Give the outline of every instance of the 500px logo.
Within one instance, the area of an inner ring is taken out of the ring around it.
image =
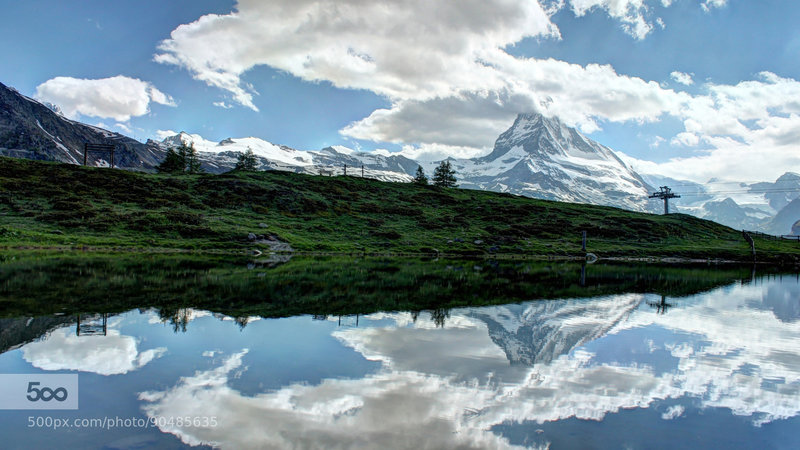
[[[53,389],[46,387],[38,388],[34,387],[42,384],[39,382],[29,382],[27,392],[33,393],[26,396],[27,399],[33,402],[39,401],[39,400],[47,402],[53,399],[57,401],[62,402],[66,400],[68,396],[68,390],[64,387],[60,387]]]
[[[0,409],[27,410],[63,410],[78,409],[78,374],[0,374]]]

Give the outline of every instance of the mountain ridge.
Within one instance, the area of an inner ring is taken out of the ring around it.
[[[116,146],[115,162],[118,167],[136,170],[153,170],[165,155],[159,147],[141,143],[126,136],[69,119],[59,114],[44,104],[21,94],[14,89],[0,83],[0,155],[30,159],[56,161],[74,164],[81,164],[83,160],[83,147],[85,143],[100,144],[112,144]],[[108,156],[89,152],[87,159],[88,164],[107,167],[110,163]]]
[[[229,137],[217,142],[206,140],[200,135],[181,132],[160,141],[149,140],[144,144],[120,134],[65,118],[52,107],[20,94],[12,88],[0,84],[0,155],[79,164],[83,162],[83,143],[112,144],[116,146],[115,160],[117,167],[152,172],[170,147],[194,143],[203,171],[221,173],[233,168],[239,155],[249,149],[254,151],[259,169],[330,175],[355,174],[384,181],[411,182],[418,165],[431,175],[439,161],[416,161],[403,155],[384,152],[361,152],[340,146],[329,146],[319,150],[299,150],[254,137],[236,138]],[[660,202],[647,198],[657,185],[682,183],[665,177],[638,174],[611,149],[596,142],[554,117],[549,118],[537,113],[521,113],[507,130],[499,135],[491,152],[484,156],[468,159],[448,158],[456,171],[460,187],[509,193],[542,199],[613,206],[635,211],[660,212]],[[727,199],[696,183],[681,190],[690,190],[685,198],[673,202],[673,209],[741,229],[751,229],[781,234],[789,232],[795,208],[782,214],[778,223],[773,219],[799,195],[800,175],[788,171],[773,183],[763,182],[744,186],[751,194]],[[90,153],[87,159],[90,166],[109,166],[107,155]]]

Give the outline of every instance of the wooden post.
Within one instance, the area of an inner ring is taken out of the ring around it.
[[[748,232],[744,231],[742,231],[743,236],[748,243],[750,244],[752,256],[754,263],[756,260],[756,251],[754,243],[754,241]]]
[[[347,175],[346,168],[347,170],[347,166],[345,163],[344,165],[344,174],[345,176]]]
[[[364,176],[364,166],[362,163],[361,170],[361,175],[363,179]]]
[[[586,231],[582,231],[582,251],[585,252],[586,252],[586,245],[587,237],[587,233]]]
[[[88,160],[87,156],[89,151],[98,152],[110,152],[110,162],[112,169],[115,165],[115,145],[111,144],[100,144],[84,143],[84,166],[87,165]]]

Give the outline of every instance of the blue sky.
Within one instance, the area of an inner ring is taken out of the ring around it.
[[[143,141],[183,129],[211,140],[252,136],[303,150],[338,144],[366,150],[385,148],[423,159],[484,154],[519,112],[539,111],[577,127],[597,141],[619,151],[639,170],[701,181],[714,177],[742,180],[769,180],[800,167],[800,4],[787,0],[547,0],[379,1],[259,0],[221,1],[3,1],[0,36],[4,51],[0,81],[27,95],[57,104],[68,117],[119,131]]]

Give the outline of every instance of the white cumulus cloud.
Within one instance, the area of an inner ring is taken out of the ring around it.
[[[375,110],[371,115],[344,128],[341,133],[352,138],[401,143],[435,144],[480,149],[490,147],[501,132],[508,128],[518,113],[538,111],[550,116],[557,116],[569,125],[576,126],[585,132],[593,132],[600,128],[595,118],[618,122],[632,121],[645,122],[657,121],[664,113],[677,115],[692,98],[687,94],[663,88],[655,82],[618,74],[610,65],[591,64],[584,66],[551,59],[517,58],[502,53],[491,62],[506,81],[504,86],[497,89],[460,93],[456,95],[422,100],[397,101],[391,108]]]
[[[681,84],[689,86],[693,84],[694,82],[691,74],[689,74],[677,71],[672,71],[670,76],[673,80]]]
[[[120,122],[128,121],[132,117],[141,116],[148,113],[151,102],[169,106],[176,106],[175,101],[168,95],[160,91],[150,83],[134,78],[119,75],[114,77],[99,79],[81,79],[69,77],[59,77],[53,78],[39,85],[36,89],[35,97],[39,100],[52,103],[58,105],[65,116],[75,119],[80,115],[85,116],[104,118],[110,118]]]
[[[685,412],[685,408],[681,405],[675,405],[668,408],[662,415],[662,420],[671,420],[680,417]]]
[[[654,16],[651,8],[647,3],[654,4],[659,3],[665,8],[672,6],[675,0],[663,0],[659,2],[653,0],[569,0],[572,11],[578,17],[597,10],[604,10],[612,18],[619,21],[624,32],[638,40],[644,39],[654,30],[654,24],[663,29],[667,27],[662,18]],[[699,6],[708,13],[713,8],[719,8],[727,5],[727,0],[703,0]]]
[[[700,142],[700,138],[696,134],[688,132],[682,132],[673,137],[670,144],[677,146],[697,146]]]
[[[155,134],[155,138],[160,141],[161,141],[169,137],[172,137],[179,134],[179,132],[171,130],[156,130]]]
[[[76,335],[73,329],[67,328],[60,328],[49,334],[46,339],[28,344],[22,348],[23,358],[35,367],[46,370],[75,370],[106,375],[124,374],[138,369],[166,353],[167,349],[162,347],[141,351],[137,349],[137,342],[134,337],[121,335],[119,330],[108,330],[108,335],[91,339],[82,338]]]
[[[704,141],[710,148],[690,157],[676,157],[662,163],[658,163],[634,158],[626,155],[623,159],[638,172],[648,174],[658,174],[674,178],[704,183],[712,178],[727,180],[773,180],[788,171],[796,170],[800,165],[800,153],[795,145],[777,145],[771,142],[773,136],[768,136],[759,144],[749,145],[730,138],[709,138]],[[800,138],[800,128],[796,124],[793,128],[794,135]],[[762,135],[768,135],[768,131],[762,131]],[[796,123],[800,118],[794,117]],[[679,136],[684,137],[683,132]]]
[[[226,15],[206,15],[194,22],[178,27],[159,46],[155,61],[184,67],[197,79],[230,92],[238,103],[254,109],[253,91],[241,82],[241,74],[258,65],[265,65],[288,72],[306,81],[328,81],[340,88],[365,89],[395,99],[427,99],[481,86],[503,85],[499,75],[486,61],[503,48],[529,36],[558,36],[558,31],[539,2],[520,2],[512,0],[470,0],[458,2],[439,2],[424,0],[369,2],[358,0],[337,1],[293,0],[272,1],[240,0],[236,11]]]
[[[623,30],[630,35],[637,39],[643,39],[652,31],[653,27],[652,23],[647,19],[649,12],[648,8],[644,0],[570,0],[571,7],[576,16],[581,17],[591,10],[597,8],[606,10],[609,16],[621,22]],[[665,2],[663,6],[669,6]]]
[[[712,8],[717,7],[715,8],[720,8],[726,5],[728,0],[704,0],[702,4],[701,5],[703,9],[704,10],[708,12]]]
[[[490,152],[490,149],[468,147],[452,146],[437,144],[422,144],[417,146],[405,145],[399,153],[392,153],[402,155],[408,158],[423,162],[424,161],[440,161],[449,157],[458,158],[472,158],[484,156]],[[383,153],[389,156],[389,152]]]
[[[126,133],[132,133],[132,129],[127,125],[123,123],[116,123],[114,126]]]
[[[219,101],[217,102],[213,102],[213,105],[224,109],[229,109],[233,108],[233,105],[231,105],[223,101]]]

